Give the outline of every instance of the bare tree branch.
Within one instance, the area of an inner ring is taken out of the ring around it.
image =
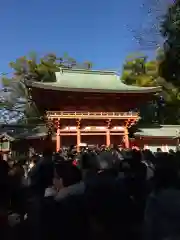
[[[163,42],[160,31],[161,25],[162,17],[165,13],[170,2],[170,0],[144,0],[142,5],[140,6],[142,15],[141,23],[137,28],[133,28],[129,26],[129,30],[132,32],[134,40],[137,43],[140,50],[154,50],[161,46],[162,46]]]

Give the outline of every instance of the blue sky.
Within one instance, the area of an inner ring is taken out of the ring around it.
[[[49,52],[53,52],[60,56],[65,52],[79,61],[87,60],[92,61],[95,69],[120,69],[126,56],[133,52],[139,51],[135,40],[133,40],[133,34],[131,29],[138,28],[145,19],[141,5],[144,0],[93,0],[89,1],[77,0],[67,0],[65,1],[59,0],[1,0],[0,17],[1,40],[0,41],[0,72],[9,72],[8,63],[16,59],[17,57],[25,55],[31,51],[36,51],[40,56]]]

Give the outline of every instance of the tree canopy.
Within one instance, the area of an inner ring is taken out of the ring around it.
[[[169,7],[166,13],[162,18],[161,29],[161,33],[165,40],[164,43],[164,52],[165,56],[163,60],[160,65],[159,72],[159,73],[166,81],[171,82],[178,87],[180,87],[180,44],[179,46],[180,38],[180,2],[179,0],[175,0]]]
[[[36,121],[42,118],[38,112],[34,102],[32,102],[31,98],[27,85],[27,81],[31,81],[48,82],[56,82],[55,73],[56,72],[60,71],[60,68],[69,68],[88,69],[92,69],[92,62],[87,61],[80,63],[66,53],[62,57],[58,57],[53,53],[49,53],[43,56],[44,57],[39,57],[35,52],[31,52],[28,56],[23,56],[18,58],[14,61],[9,64],[13,71],[13,77],[9,78],[4,74],[1,79],[5,92],[9,91],[8,98],[7,97],[2,101],[0,107],[10,111],[23,112],[25,117],[21,120],[37,122]]]
[[[157,65],[156,61],[148,61],[146,56],[144,54],[136,53],[134,55],[128,56],[123,65],[123,70],[122,79],[125,83],[129,85],[148,86],[153,86],[157,85],[156,81],[155,81],[157,77]]]
[[[92,63],[88,61],[81,63],[77,62],[74,58],[70,57],[66,52],[63,56],[64,57],[58,57],[53,53],[49,53],[39,58],[37,54],[35,52],[31,52],[28,56],[23,56],[18,58],[14,61],[9,63],[11,68],[12,68],[14,73],[14,77],[17,79],[23,78],[43,82],[52,82],[56,81],[55,76],[55,72],[59,71],[60,67],[67,68],[76,68],[91,69],[92,65]]]
[[[159,66],[164,56],[162,50],[158,49],[157,53],[157,57],[153,60],[148,60],[148,57],[146,55],[139,53],[132,54],[132,55],[127,57],[123,66],[122,79],[126,84],[130,85],[134,85],[143,87],[156,86],[162,86],[162,93],[157,97],[155,102],[150,102],[147,107],[142,106],[141,111],[142,119],[148,123],[155,121],[155,119],[159,110],[158,107],[158,99],[161,95],[164,99],[165,105],[163,108],[163,117],[162,122],[169,124],[176,124],[180,123],[179,119],[180,113],[180,89],[171,82],[166,81],[166,79],[162,78],[159,74]],[[149,109],[149,111],[146,110]]]

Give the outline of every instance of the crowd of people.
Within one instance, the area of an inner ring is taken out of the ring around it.
[[[1,239],[6,239],[10,240],[19,239],[24,239],[29,240],[33,239],[44,240],[82,239],[93,240],[119,239],[126,240],[134,239],[141,240],[176,240],[180,238],[180,151],[161,152],[159,148],[155,154],[149,150],[123,149],[120,150],[115,146],[111,148],[82,148],[78,154],[72,147],[64,149],[57,153],[52,153],[49,149],[45,149],[42,156],[35,154],[29,159],[14,160],[10,159],[6,161],[0,158],[0,233]]]

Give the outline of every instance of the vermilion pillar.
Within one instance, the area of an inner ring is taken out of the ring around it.
[[[56,152],[60,151],[61,147],[61,141],[60,128],[60,123],[59,120],[57,124],[56,137]]]
[[[77,123],[77,152],[81,151],[80,150],[81,138],[80,124],[80,120],[78,120]]]
[[[111,142],[110,135],[110,128],[111,124],[111,120],[110,118],[107,122],[106,136],[106,145],[107,147],[110,146]]]
[[[106,133],[106,145],[107,147],[110,146],[111,142],[110,137],[110,130],[111,129],[107,128]]]
[[[125,127],[124,134],[124,138],[125,148],[129,148],[129,134],[128,129],[129,128]]]

